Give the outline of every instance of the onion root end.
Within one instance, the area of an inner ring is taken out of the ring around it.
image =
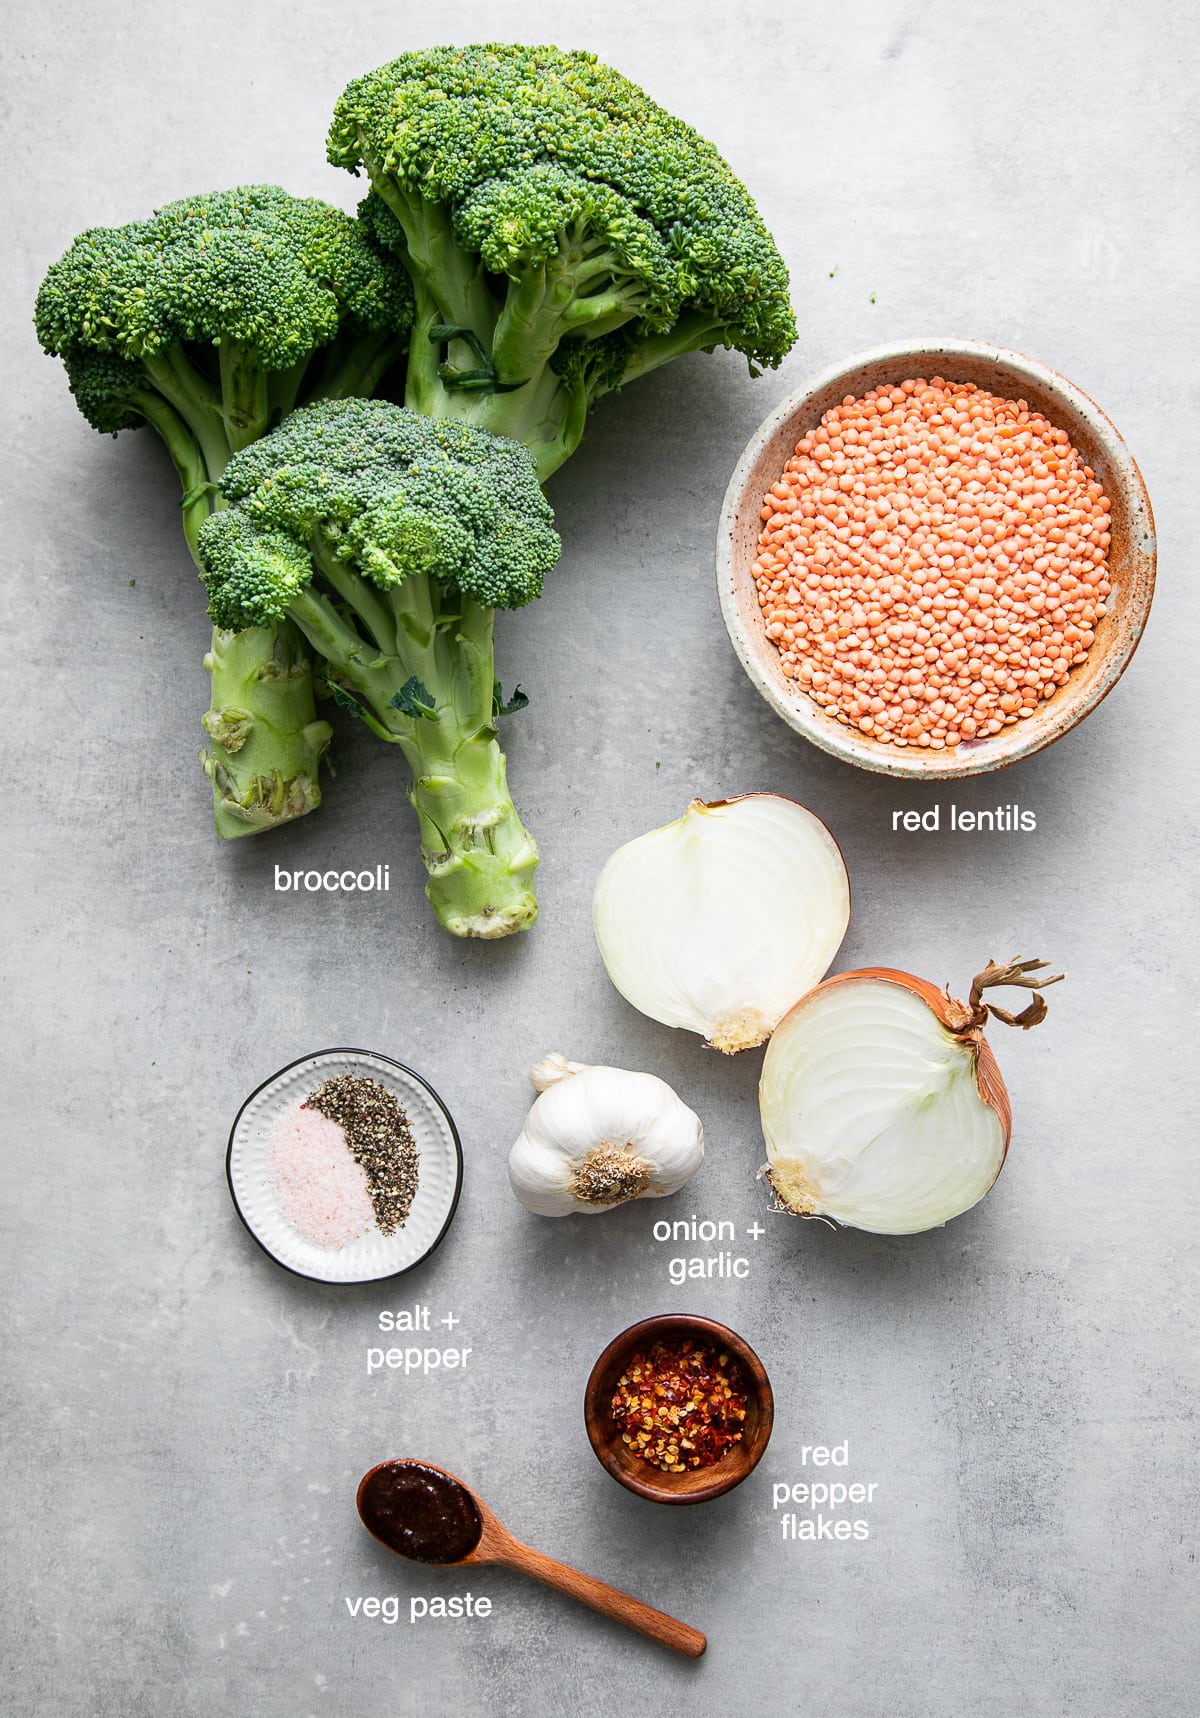
[[[757,1048],[768,1040],[773,1030],[773,1025],[765,1022],[760,1015],[753,1011],[744,1011],[738,1014],[727,1017],[716,1023],[707,1041],[709,1046],[727,1055],[733,1055],[749,1049]]]
[[[765,1179],[773,1195],[772,1210],[800,1217],[823,1217],[818,1190],[805,1171],[803,1165],[795,1162],[766,1164],[759,1173],[759,1179]]]

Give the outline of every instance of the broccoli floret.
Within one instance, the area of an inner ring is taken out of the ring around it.
[[[38,295],[34,321],[43,349],[64,359],[80,408],[95,427],[108,433],[149,420],[162,432],[187,484],[203,464],[204,480],[218,482],[230,453],[265,432],[271,418],[317,389],[321,396],[370,390],[381,368],[400,354],[412,316],[412,289],[352,218],[319,200],[295,198],[276,186],[253,186],[171,202],[147,220],[83,232],[47,273]],[[168,410],[180,420],[172,437]]]
[[[253,186],[173,202],[147,220],[82,233],[45,277],[36,302],[35,327],[45,351],[62,357],[77,404],[93,427],[109,434],[151,423],[164,440],[181,478],[185,535],[192,553],[202,519],[223,503],[217,486],[232,452],[251,443],[299,399],[370,393],[406,347],[413,292],[405,275],[354,219],[316,199],[298,199],[274,186]],[[301,636],[287,623],[262,627],[238,641],[218,633],[205,660],[213,680],[213,705],[203,723],[212,743],[201,759],[213,780],[216,827],[226,837],[266,829],[319,804],[318,769],[332,730],[316,719],[311,666]]]
[[[595,398],[685,352],[722,346],[740,349],[754,365],[777,366],[796,338],[786,268],[749,195],[711,144],[590,53],[489,43],[411,52],[349,85],[338,103],[329,141],[330,160],[355,172],[365,166],[375,191],[359,213],[378,239],[396,249],[414,280],[417,306],[405,404],[436,415],[457,416],[519,439],[534,451],[543,478],[574,452]],[[600,341],[604,352],[595,359],[586,349]]]
[[[520,606],[537,597],[561,550],[532,456],[519,445],[459,421],[440,421],[382,402],[348,400],[319,403],[291,414],[274,432],[232,457],[222,482],[227,509],[213,513],[200,529],[198,547],[213,620],[228,629],[292,620],[323,659],[334,693],[384,739],[401,747],[412,769],[411,801],[420,821],[428,894],[440,922],[456,935],[495,938],[532,925],[537,909],[531,878],[539,856],[512,803],[496,732],[499,702],[494,672],[493,610]]]

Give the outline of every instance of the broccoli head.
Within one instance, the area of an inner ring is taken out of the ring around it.
[[[500,711],[491,633],[494,608],[520,606],[538,595],[561,550],[532,456],[519,445],[459,421],[440,421],[383,402],[327,401],[294,412],[274,431],[230,460],[222,486],[228,506],[205,520],[197,543],[214,622],[230,628],[294,621],[321,657],[334,694],[384,739],[401,747],[412,768],[411,800],[419,816],[430,900],[441,923],[456,935],[498,937],[530,925],[537,911],[531,880],[538,852],[512,805],[495,729]]]
[[[541,594],[545,574],[558,558],[561,546],[530,455],[519,445],[459,422],[437,420],[379,402],[351,400],[325,403],[292,414],[275,432],[232,458],[221,487],[231,507],[208,520],[200,537],[213,618],[225,626],[254,625],[283,617],[314,571],[332,564],[346,564],[385,593],[423,576],[490,608],[520,606]]]
[[[594,398],[688,350],[734,347],[755,364],[777,366],[795,339],[786,268],[748,193],[711,144],[590,53],[489,43],[411,52],[349,85],[338,103],[329,141],[330,160],[355,172],[365,166],[375,191],[360,211],[365,225],[401,256],[414,280],[418,307],[405,403],[474,420],[522,440],[535,451],[543,477],[575,449]]]
[[[34,322],[43,349],[63,359],[80,408],[96,429],[111,433],[149,420],[162,430],[172,409],[207,454],[207,479],[218,481],[230,452],[262,433],[273,410],[287,410],[298,397],[314,355],[336,345],[350,384],[375,364],[398,357],[412,314],[411,289],[355,220],[320,200],[296,198],[275,186],[250,186],[169,203],[147,220],[83,232],[47,273],[38,295]]]
[[[404,350],[413,309],[409,279],[359,222],[319,200],[297,198],[273,186],[252,186],[172,202],[146,220],[82,233],[47,273],[37,298],[34,322],[43,348],[63,359],[77,404],[93,427],[109,434],[151,423],[164,440],[182,481],[184,534],[194,555],[200,523],[224,502],[217,487],[232,452],[253,442],[300,399],[371,393]],[[315,715],[311,664],[302,638],[286,621],[237,638],[220,629],[205,660],[213,682],[213,704],[203,723],[212,743],[201,759],[213,781],[216,829],[227,837],[269,828],[312,809],[320,800],[318,768],[332,730]]]

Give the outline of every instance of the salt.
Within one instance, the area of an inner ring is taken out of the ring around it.
[[[272,1127],[269,1144],[269,1160],[280,1209],[287,1222],[304,1239],[326,1250],[338,1249],[371,1228],[374,1214],[366,1174],[350,1153],[343,1127],[297,1101],[279,1116]]]

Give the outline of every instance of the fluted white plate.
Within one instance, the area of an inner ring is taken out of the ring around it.
[[[327,1283],[361,1283],[390,1278],[412,1268],[438,1246],[455,1214],[461,1183],[463,1154],[453,1120],[435,1091],[411,1069],[374,1052],[337,1047],[304,1057],[276,1073],[245,1100],[232,1128],[226,1160],[230,1192],[241,1219],[258,1243],[283,1267],[303,1277]],[[418,1187],[406,1223],[387,1237],[374,1228],[339,1249],[324,1249],[302,1238],[282,1215],[270,1167],[270,1139],[274,1123],[291,1104],[302,1100],[326,1080],[345,1075],[367,1077],[382,1084],[395,1095],[409,1119],[419,1155]]]

